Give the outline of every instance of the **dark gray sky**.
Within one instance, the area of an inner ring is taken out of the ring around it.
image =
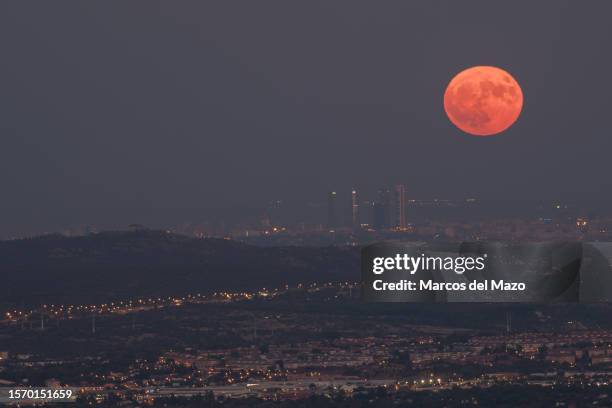
[[[189,1],[3,2],[0,6],[0,228],[1,236],[51,230],[78,224],[117,225],[135,221],[163,225],[196,218],[211,208],[260,206],[272,199],[323,201],[327,189],[348,190],[354,185],[367,192],[386,184],[405,182],[410,197],[552,198],[584,194],[597,199],[611,199],[612,105],[612,3],[608,1],[424,1],[193,2]],[[512,129],[494,138],[477,138],[464,135],[451,125],[443,111],[442,96],[449,79],[459,71],[473,65],[496,65],[509,71],[521,84],[525,97],[524,112]]]

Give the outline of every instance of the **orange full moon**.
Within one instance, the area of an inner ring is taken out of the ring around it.
[[[523,93],[518,83],[509,73],[502,69],[490,66],[475,66],[458,73],[450,82],[444,94],[444,107],[447,115],[451,122],[466,133],[478,136],[490,136],[501,132],[509,128],[517,119],[521,113],[523,102]]]

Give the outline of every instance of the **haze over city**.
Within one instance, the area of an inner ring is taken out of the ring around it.
[[[526,1],[461,0],[386,2],[347,1],[135,2],[96,1],[4,2],[0,5],[0,354],[0,404],[90,407],[205,408],[387,408],[391,406],[450,408],[612,407],[612,124],[612,2],[558,0]]]
[[[612,89],[610,45],[609,3],[521,2],[501,7],[486,1],[382,4],[374,8],[365,3],[251,4],[161,4],[146,9],[135,3],[39,4],[35,9],[21,2],[5,3],[0,14],[0,44],[2,48],[0,114],[0,180],[5,192],[0,203],[2,237],[23,236],[83,225],[111,228],[137,222],[160,228],[217,215],[221,209],[241,215],[274,201],[324,203],[327,191],[356,188],[372,198],[381,187],[404,183],[410,198],[559,200],[568,197],[600,202],[612,198],[609,178],[611,141],[608,114]],[[525,99],[521,117],[507,132],[484,139],[463,134],[446,119],[442,102],[445,87],[456,73],[472,65],[496,65],[511,72],[523,89]]]

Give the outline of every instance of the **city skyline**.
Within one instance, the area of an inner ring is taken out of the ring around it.
[[[611,0],[561,0],[497,2],[491,0],[382,2],[313,0],[305,2],[124,2],[95,0],[90,2],[4,2],[0,14],[0,279],[0,404],[60,406],[69,399],[75,407],[221,408],[390,407],[612,407],[612,160],[612,52]]]
[[[290,9],[285,5],[248,5],[239,13],[228,4],[169,5],[144,12],[136,5],[41,5],[37,13],[20,2],[8,3],[0,17],[4,55],[2,66],[0,180],[6,191],[0,203],[0,231],[7,237],[87,223],[110,226],[138,222],[149,225],[167,225],[198,218],[200,213],[226,207],[243,213],[279,196],[286,201],[302,202],[342,185],[368,193],[383,185],[406,184],[415,197],[477,197],[481,199],[567,199],[559,194],[599,201],[612,199],[609,124],[612,58],[605,50],[610,49],[609,3],[597,2],[588,7],[564,1],[516,2],[498,20],[496,6],[484,0],[464,4],[449,1],[390,4],[372,9],[361,4],[313,2]],[[521,85],[525,96],[522,115],[509,130],[493,137],[478,139],[461,133],[445,116],[443,94],[451,78],[464,68],[487,64],[508,70]]]
[[[250,208],[246,214],[242,211],[217,213],[202,210],[192,219],[181,218],[174,224],[156,222],[146,223],[140,218],[136,218],[127,223],[99,224],[94,222],[60,225],[51,230],[36,230],[32,233],[26,233],[0,236],[0,240],[27,238],[57,233],[72,236],[76,236],[105,231],[140,230],[164,230],[185,233],[190,230],[208,231],[202,236],[219,237],[248,234],[268,230],[274,233],[308,231],[358,230],[365,229],[379,231],[387,230],[409,232],[412,225],[434,222],[452,222],[466,218],[467,223],[485,219],[511,222],[517,218],[525,221],[546,219],[560,215],[576,221],[589,218],[606,219],[612,216],[605,203],[595,206],[588,202],[557,200],[514,200],[510,201],[482,200],[476,197],[468,197],[457,199],[441,198],[422,198],[412,195],[403,183],[379,188],[367,195],[355,188],[344,187],[303,202],[289,202],[279,199],[269,201],[258,208]],[[187,232],[187,235],[202,235],[194,232]]]

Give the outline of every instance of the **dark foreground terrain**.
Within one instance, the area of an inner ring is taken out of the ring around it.
[[[135,231],[131,232],[108,232],[79,237],[52,235],[29,239],[0,242],[0,273],[2,277],[0,288],[0,308],[32,306],[57,303],[105,302],[138,296],[159,296],[230,289],[234,290],[275,287],[302,282],[359,280],[359,252],[357,248],[345,247],[310,248],[294,247],[261,248],[223,239],[199,239],[158,231]]]
[[[358,249],[354,247],[298,248],[260,248],[225,240],[196,239],[155,231],[101,233],[77,238],[54,236],[0,243],[2,314],[0,321],[0,388],[45,387],[55,389],[67,386],[78,391],[75,407],[391,407],[400,406],[463,407],[612,407],[612,310],[608,304],[384,304],[364,303],[360,297]]]
[[[612,323],[608,305],[457,305],[363,304],[355,284],[302,285],[282,290],[231,293],[205,298],[179,298],[151,303],[135,301],[113,308],[42,309],[0,322],[0,385],[7,387],[72,387],[80,391],[76,406],[235,407],[375,407],[407,406],[459,407],[463,406],[508,407],[610,406],[612,371]]]

